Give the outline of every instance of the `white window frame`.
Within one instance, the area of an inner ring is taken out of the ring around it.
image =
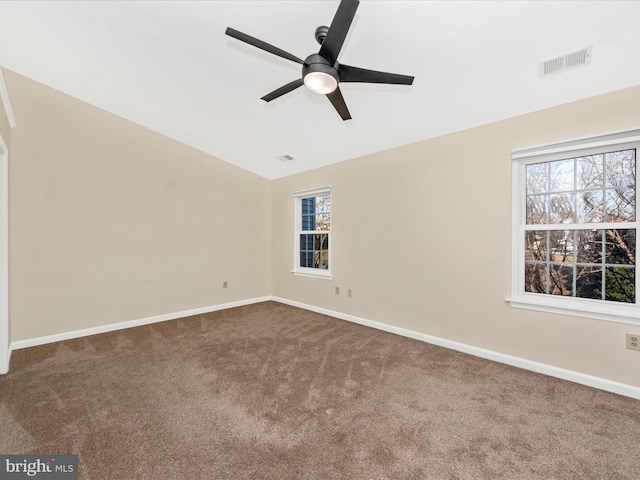
[[[524,226],[526,222],[526,164],[573,158],[587,155],[636,148],[636,169],[640,159],[640,128],[541,146],[512,150],[512,270],[511,297],[507,299],[512,307],[554,313],[578,316],[638,325],[640,325],[640,264],[636,264],[636,304],[626,304],[615,302],[524,292],[524,282],[525,256]],[[636,222],[624,224],[629,228],[637,228],[640,209],[637,209]],[[636,244],[640,243],[640,231],[637,231]],[[565,224],[562,228],[571,229],[572,224]]]
[[[331,242],[332,236],[331,231],[333,228],[333,198],[330,185],[292,192],[294,203],[294,267],[291,272],[295,275],[326,279],[332,279],[333,276],[331,272],[333,263],[332,260],[332,246]],[[319,232],[328,235],[328,269],[324,269],[304,267],[300,267],[300,236],[302,233],[302,200],[306,198],[316,197],[323,195],[331,195],[331,226],[330,230]]]

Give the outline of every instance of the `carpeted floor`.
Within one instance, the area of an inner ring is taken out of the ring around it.
[[[0,377],[0,453],[79,454],[81,480],[174,479],[434,479],[529,479],[640,479],[640,401],[525,371],[273,302],[265,303],[17,351],[13,354],[10,373]]]

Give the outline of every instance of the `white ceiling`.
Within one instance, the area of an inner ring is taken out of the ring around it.
[[[339,0],[174,2],[170,1],[58,1],[32,2],[0,0],[0,65],[270,179],[287,175],[536,110],[640,84],[640,1],[436,1],[362,0],[339,58],[343,64],[416,76],[413,86],[346,84],[340,85],[353,119],[343,123],[327,99],[300,88],[268,104],[259,98],[300,76],[300,66],[250,46],[223,34],[229,26],[304,58],[320,49],[313,36],[318,25],[330,25]],[[538,61],[592,45],[592,60],[588,66],[543,78],[539,76]],[[295,157],[292,161],[281,160],[283,154]]]

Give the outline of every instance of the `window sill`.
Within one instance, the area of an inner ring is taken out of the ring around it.
[[[314,271],[312,268],[307,270],[290,270],[294,275],[299,276],[314,278],[318,278],[330,280],[334,277],[330,272],[325,270],[323,271]]]
[[[537,294],[516,295],[505,300],[510,303],[511,307],[557,314],[576,316],[636,325],[640,325],[640,308],[636,305],[631,305],[617,304],[613,302],[592,301],[584,299],[564,298],[550,298]]]

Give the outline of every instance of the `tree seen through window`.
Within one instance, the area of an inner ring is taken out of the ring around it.
[[[635,304],[636,246],[636,229],[629,226],[636,221],[636,149],[630,149],[587,156],[526,165],[526,196],[525,257],[525,292],[604,300]]]

